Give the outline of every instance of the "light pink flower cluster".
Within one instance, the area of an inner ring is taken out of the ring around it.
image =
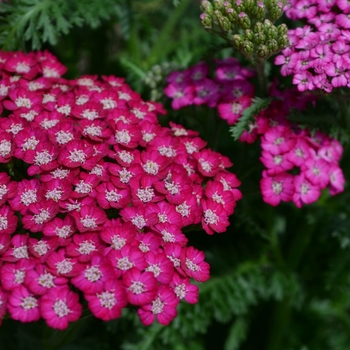
[[[237,188],[240,184],[236,176],[224,169],[232,165],[228,158],[205,147],[206,143],[193,132],[175,124],[168,128],[158,124],[157,114],[165,112],[158,103],[145,102],[119,78],[104,75],[101,82],[96,76],[86,76],[70,81],[60,77],[67,69],[48,52],[26,53],[0,53],[0,170],[0,237],[0,321],[7,312],[11,318],[23,322],[37,321],[42,317],[49,326],[58,329],[66,329],[68,323],[79,319],[82,312],[82,302],[87,304],[93,314],[104,321],[120,317],[122,308],[130,304],[136,306],[141,320],[147,326],[157,319],[161,324],[168,325],[176,315],[176,308],[181,298],[192,304],[197,302],[199,288],[190,281],[205,282],[209,277],[209,264],[204,261],[204,253],[187,244],[188,240],[181,230],[186,226],[200,224],[207,233],[224,232],[229,224],[228,219],[241,195]]]
[[[286,119],[291,108],[303,109],[310,100],[309,96],[301,96],[293,89],[282,92],[278,90],[273,86],[269,94],[280,99],[274,100],[267,109],[259,113],[249,125],[249,130],[243,133],[240,140],[249,143],[254,142],[260,135],[260,141],[262,152],[260,160],[266,168],[263,172],[260,184],[262,195],[265,202],[275,206],[282,201],[286,202],[293,201],[296,206],[300,208],[305,204],[309,204],[317,201],[321,194],[321,190],[328,186],[331,196],[344,191],[344,175],[338,164],[344,150],[339,142],[320,132],[313,134],[308,129],[301,129],[294,125]]]
[[[245,108],[249,107],[251,103],[251,99],[254,95],[254,86],[248,79],[253,76],[253,71],[242,67],[237,59],[233,58],[227,58],[227,59],[215,61],[215,77],[212,79],[208,77],[209,71],[209,67],[205,62],[201,62],[185,70],[172,72],[167,79],[168,85],[164,91],[166,95],[172,99],[172,108],[177,109],[190,105],[206,105],[212,108],[217,107],[220,117],[225,120],[231,125],[241,116]]]
[[[349,56],[350,48],[350,3],[346,0],[290,0],[285,10],[288,17],[294,20],[305,19],[306,26],[287,31],[291,45],[282,51],[282,55],[275,57],[275,65],[282,65],[281,72],[283,76],[293,75],[293,84],[297,85],[299,91],[319,89],[323,90],[327,92],[331,92],[333,88],[346,86],[350,88],[350,60]]]

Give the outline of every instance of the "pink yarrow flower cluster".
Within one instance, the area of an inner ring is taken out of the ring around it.
[[[78,320],[82,313],[82,303],[87,303],[90,310],[98,319],[109,320],[120,317],[122,309],[128,305],[136,306],[142,322],[147,326],[156,320],[166,326],[176,317],[176,308],[181,299],[196,304],[198,297],[198,287],[191,281],[204,282],[209,278],[209,266],[202,251],[188,245],[188,240],[182,231],[183,227],[199,224],[209,234],[224,232],[229,224],[228,220],[241,196],[238,178],[225,169],[232,165],[228,158],[205,147],[206,143],[194,132],[172,123],[169,128],[158,124],[157,115],[165,113],[160,104],[143,101],[122,79],[111,76],[83,76],[75,80],[67,80],[61,77],[67,69],[48,52],[22,53],[0,52],[0,167],[8,170],[0,172],[0,321],[7,313],[14,321],[31,322],[43,318],[50,327],[64,330],[69,323]]]
[[[172,99],[172,108],[177,109],[190,105],[206,105],[212,108],[217,108],[221,118],[225,120],[231,125],[240,117],[245,109],[250,106],[252,97],[254,96],[254,86],[249,80],[253,75],[253,71],[242,67],[237,59],[231,57],[223,60],[216,60],[214,78],[209,78],[209,67],[205,62],[201,62],[185,70],[172,72],[167,79],[168,84],[164,91],[166,95]]]
[[[328,188],[331,195],[338,194],[344,190],[344,176],[339,164],[343,149],[339,142],[320,132],[313,134],[308,129],[301,129],[286,119],[291,108],[304,109],[308,102],[312,102],[313,97],[305,95],[301,96],[295,88],[282,92],[272,86],[269,94],[278,98],[271,103],[267,109],[259,113],[249,125],[249,130],[242,134],[240,141],[251,143],[259,138],[262,150],[260,159],[265,167],[260,184],[262,195],[265,202],[275,206],[282,202],[293,202],[298,207],[317,201],[323,189]]]
[[[281,55],[275,58],[275,65],[282,65],[281,72],[283,76],[293,75],[293,84],[297,85],[299,91],[320,89],[330,93],[333,88],[342,87],[350,87],[350,61],[349,57],[350,45],[350,6],[348,1],[344,0],[327,0],[322,1],[310,0],[290,0],[285,10],[287,17],[296,20],[302,19],[306,21],[306,25],[288,31],[291,46],[283,50]]]

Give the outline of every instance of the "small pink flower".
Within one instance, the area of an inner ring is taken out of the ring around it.
[[[306,179],[304,174],[302,172],[301,174],[294,177],[295,191],[295,192],[293,196],[293,201],[298,208],[302,207],[303,204],[309,204],[315,202],[319,198],[320,194],[320,189],[319,187],[312,184]]]
[[[286,173],[282,173],[271,177],[267,176],[262,178],[260,182],[261,191],[263,196],[263,200],[267,203],[272,204],[270,205],[275,206],[279,204],[281,200],[285,202],[291,201],[293,197],[295,189],[294,190],[293,176]]]
[[[106,243],[113,249],[118,250],[122,249],[126,245],[131,244],[134,239],[137,232],[136,228],[134,226],[131,222],[122,222],[119,218],[115,221],[113,220],[111,224],[107,226],[101,231],[100,236],[102,240]],[[108,251],[111,249],[109,247],[105,249]]]
[[[79,211],[75,211],[71,214],[75,221],[77,228],[81,233],[91,231],[98,231],[102,229],[102,225],[106,222],[107,216],[104,210],[96,206],[83,205]]]
[[[181,300],[183,299],[187,302],[191,304],[194,304],[198,302],[198,295],[199,289],[198,285],[190,284],[190,279],[188,278],[183,278],[176,273],[175,273],[173,277],[173,279],[170,285],[172,287],[177,298]]]
[[[329,169],[330,185],[329,190],[331,195],[334,195],[344,191],[344,187],[345,179],[342,171],[340,167],[336,165],[331,165]]]
[[[127,271],[123,276],[123,283],[126,289],[128,301],[134,305],[144,305],[150,303],[155,297],[157,295],[158,289],[157,281],[152,272],[142,272],[135,267]]]
[[[50,199],[51,200],[42,200],[41,202],[35,203],[30,204],[26,215],[24,215],[22,219],[22,223],[24,228],[29,230],[32,232],[38,232],[42,230],[47,222],[54,218],[59,211],[59,208],[57,203]]]
[[[1,206],[0,207],[0,235],[8,235],[14,233],[16,229],[18,221],[18,218],[8,205],[3,205]]]
[[[145,260],[148,265],[145,270],[153,273],[158,282],[165,284],[169,284],[173,277],[174,273],[174,267],[170,260],[168,259],[164,253],[155,253],[152,251],[150,251],[145,254]]]
[[[128,301],[127,300],[125,288],[120,280],[110,279],[105,282],[102,290],[96,293],[86,293],[84,296],[88,302],[89,308],[95,317],[102,319],[103,321],[107,321],[118,318],[122,315],[121,314],[122,308],[126,306]]]
[[[157,319],[160,324],[165,325],[169,325],[172,320],[177,316],[176,308],[179,302],[171,288],[165,285],[160,285],[158,289],[157,295],[150,303],[142,305],[142,307],[138,309],[138,314],[143,324],[148,326],[154,322],[154,319]]]
[[[272,128],[263,135],[261,142],[261,146],[263,150],[268,151],[273,155],[278,155],[283,154],[291,150],[295,143],[295,139],[291,136],[293,136],[290,128],[282,126],[277,126]]]
[[[49,327],[56,329],[63,330],[67,328],[70,322],[77,321],[80,317],[82,313],[82,307],[79,301],[79,295],[71,291],[66,287],[62,287],[60,288],[52,288],[45,294],[41,297],[40,310],[42,316],[46,322]]]
[[[226,103],[222,103],[218,104],[218,111],[221,118],[227,121],[229,125],[233,125],[242,115],[244,110],[248,107],[249,107],[251,103],[251,99],[247,96],[243,96],[238,99],[233,100],[232,102]]]
[[[47,293],[51,288],[53,288],[67,284],[68,280],[67,278],[61,277],[56,276],[47,271],[46,266],[41,264],[36,264],[35,269],[31,269],[26,272],[25,279],[25,284],[31,292],[37,295],[43,295]]]
[[[215,201],[211,199],[203,200],[202,198],[201,203],[203,209],[203,213],[201,221],[203,229],[209,234],[213,234],[215,232],[225,232],[229,225],[228,216],[228,212],[224,208],[222,204]]]
[[[101,292],[104,288],[105,282],[109,279],[114,279],[115,275],[112,267],[101,255],[96,255],[92,257],[90,262],[85,265],[83,270],[81,270],[79,274],[71,279],[71,283],[76,287],[85,293],[89,294],[93,294]]]
[[[38,321],[40,318],[39,300],[33,295],[28,291],[28,289],[23,286],[18,287],[14,288],[9,296],[7,308],[10,314],[12,319],[21,321],[22,322],[29,322]]]
[[[176,110],[181,108],[192,104],[193,103],[194,95],[194,86],[191,85],[187,86],[182,84],[170,83],[164,90],[165,95],[173,99],[172,102],[172,108]]]
[[[126,273],[126,272],[135,267],[141,271],[147,267],[144,256],[143,252],[136,247],[130,245],[126,245],[119,250],[112,250],[108,253],[107,258],[111,264],[114,270],[116,277],[118,278]]]
[[[181,266],[184,271],[188,277],[193,278],[199,282],[203,282],[207,281],[210,277],[209,271],[210,267],[208,263],[204,261],[204,253],[198,250],[193,247],[187,247],[182,250],[181,257]]]
[[[321,188],[322,189],[326,187],[329,182],[329,164],[323,159],[319,159],[311,157],[310,158],[306,160],[302,167],[305,176],[312,184],[317,186]]]

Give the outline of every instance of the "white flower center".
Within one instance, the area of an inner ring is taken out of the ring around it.
[[[150,160],[147,160],[147,161],[143,166],[144,171],[149,174],[156,175],[158,173],[159,169],[159,165],[156,163]]]
[[[28,247],[26,245],[22,245],[24,246],[16,247],[14,248],[12,254],[16,259],[27,259],[29,258],[28,251]]]
[[[71,263],[70,259],[65,259],[61,261],[56,263],[55,265],[58,273],[61,274],[66,274],[71,272],[73,268],[73,264]]]
[[[124,271],[128,270],[134,266],[134,263],[130,261],[128,256],[118,259],[117,264],[117,268]]]
[[[18,97],[15,101],[16,106],[19,108],[24,107],[29,109],[30,107],[31,109],[32,104],[31,100],[28,98],[22,97]]]
[[[97,251],[96,247],[93,241],[84,241],[79,244],[79,248],[77,248],[77,250],[80,254],[85,255],[83,254],[87,255],[91,254],[93,251]]]
[[[48,150],[44,150],[41,152],[37,152],[34,158],[34,164],[38,166],[44,165],[49,163],[53,160],[53,156],[50,154]]]
[[[61,144],[61,145],[65,144],[74,139],[74,137],[72,133],[61,130],[57,132],[56,132],[55,136],[57,143]]]
[[[204,220],[207,225],[210,224],[215,225],[219,220],[218,214],[217,216],[211,209],[206,209],[204,213]]]
[[[22,299],[21,306],[23,309],[28,310],[38,307],[38,304],[37,299],[31,296],[27,296],[29,297],[25,297]]]
[[[59,300],[56,300],[53,306],[53,309],[56,315],[60,318],[67,316],[71,311],[68,307],[65,301],[63,300],[57,299]]]
[[[21,197],[20,202],[26,206],[28,206],[31,204],[36,202],[37,200],[37,190],[27,190],[21,193]]]
[[[56,278],[51,274],[47,272],[44,272],[46,273],[40,275],[37,280],[39,285],[46,288],[51,288],[55,286],[54,282],[54,278]]]
[[[0,155],[1,157],[5,157],[9,155],[11,151],[11,142],[6,140],[2,140],[0,144]]]
[[[87,268],[84,273],[84,277],[89,281],[91,282],[95,282],[99,280],[103,277],[103,275],[100,269],[96,266],[92,266],[88,268]]]
[[[86,155],[83,150],[73,149],[75,150],[68,152],[71,154],[68,157],[68,159],[72,162],[76,162],[85,163],[86,159]]]
[[[90,228],[94,229],[97,228],[96,219],[88,215],[85,215],[87,216],[81,218],[80,221],[85,228]]]
[[[37,224],[42,224],[48,220],[50,219],[50,215],[49,211],[45,209],[41,209],[39,214],[35,214],[33,217],[34,222]]]
[[[1,216],[0,214],[0,231],[5,230],[8,228],[8,220],[6,216]]]
[[[111,237],[112,247],[113,249],[118,250],[122,249],[122,248],[126,243],[126,239],[121,237],[117,235]]]
[[[142,228],[146,226],[146,221],[143,216],[139,215],[135,215],[131,220],[131,221],[137,228],[141,230]]]
[[[154,190],[150,187],[149,186],[144,189],[138,189],[137,194],[137,196],[140,200],[141,201],[145,203],[150,202],[154,196]]]
[[[100,302],[101,306],[106,308],[110,310],[111,309],[112,309],[117,302],[116,297],[115,299],[114,293],[108,292],[109,291],[105,291],[103,292],[97,295],[97,296]]]
[[[161,301],[159,297],[158,298],[153,301],[152,300],[152,305],[151,310],[153,314],[159,314],[163,312],[164,306],[165,304],[162,302]]]
[[[145,285],[142,282],[138,281],[133,281],[133,282],[129,288],[128,288],[132,293],[137,295],[142,293],[146,291]]]

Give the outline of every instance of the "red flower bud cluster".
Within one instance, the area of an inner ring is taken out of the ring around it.
[[[138,313],[145,326],[157,319],[161,324],[168,325],[176,315],[176,308],[181,298],[190,303],[197,303],[198,287],[190,283],[191,278],[201,283],[209,279],[209,264],[204,261],[204,253],[188,245],[188,240],[181,230],[186,226],[200,224],[207,233],[224,232],[229,224],[228,218],[242,194],[235,188],[241,184],[235,175],[225,170],[232,165],[228,158],[205,147],[206,143],[194,132],[172,123],[169,129],[158,124],[157,114],[165,113],[160,104],[144,101],[122,79],[111,76],[84,76],[75,80],[68,80],[61,77],[67,69],[49,52],[21,53],[0,53],[0,319],[8,312],[12,319],[28,322],[44,319],[51,328],[64,329],[72,322],[80,318],[84,298],[94,316],[106,320],[120,317],[122,308],[130,304],[138,307]]]

